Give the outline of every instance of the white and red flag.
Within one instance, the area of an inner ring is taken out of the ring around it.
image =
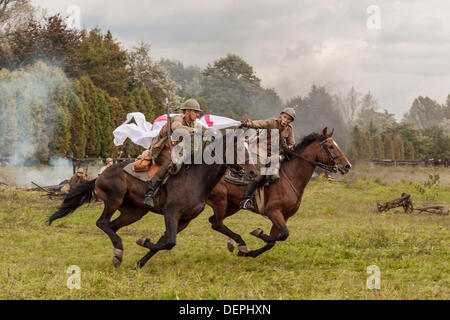
[[[127,114],[127,120],[113,132],[114,138],[114,144],[118,146],[122,145],[128,137],[133,143],[148,149],[150,146],[153,138],[157,136],[162,128],[167,122],[167,115],[162,115],[155,120],[153,124],[146,121],[144,114],[138,112],[134,113]],[[199,119],[195,120],[204,127],[218,130],[242,125],[241,122],[229,118],[212,115],[204,115]],[[176,116],[176,114],[171,114],[171,117]],[[131,122],[134,118],[134,123]]]

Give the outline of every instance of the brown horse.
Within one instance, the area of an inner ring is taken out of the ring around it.
[[[137,244],[150,250],[137,264],[137,268],[142,268],[151,257],[161,250],[171,250],[176,244],[176,235],[188,226],[191,220],[197,217],[203,210],[210,193],[223,176],[227,168],[226,164],[208,164],[184,165],[176,176],[170,178],[165,185],[161,186],[160,190],[157,195],[160,205],[158,210],[143,204],[145,194],[149,184],[136,179],[122,170],[129,162],[111,166],[96,179],[77,186],[69,193],[56,213],[49,217],[48,221],[49,225],[54,221],[68,215],[85,203],[91,201],[94,193],[105,203],[104,210],[97,222],[97,226],[109,236],[114,247],[113,265],[119,267],[123,258],[123,247],[121,238],[117,234],[118,230],[139,220],[150,210],[164,216],[166,231],[156,244],[145,238],[138,240]],[[226,154],[227,136],[223,136],[223,153]],[[111,218],[118,209],[122,214],[112,222]]]
[[[295,214],[299,209],[304,191],[312,176],[317,165],[330,171],[338,172],[345,174],[350,170],[352,166],[337,144],[332,138],[334,131],[328,134],[326,127],[321,134],[313,133],[307,136],[291,151],[286,151],[291,158],[282,163],[280,170],[280,179],[275,183],[265,188],[265,195],[264,214],[270,219],[273,224],[270,235],[266,235],[260,228],[250,234],[266,242],[265,246],[257,250],[249,251],[246,244],[240,235],[232,231],[224,225],[223,221],[240,210],[239,206],[246,188],[226,182],[224,178],[215,186],[206,203],[214,209],[214,215],[209,219],[213,229],[229,237],[228,249],[232,252],[237,242],[239,248],[238,255],[248,257],[256,257],[273,247],[277,241],[284,241],[290,236],[286,224],[289,218]]]

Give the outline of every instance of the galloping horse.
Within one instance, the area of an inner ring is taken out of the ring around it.
[[[164,216],[166,231],[156,244],[145,238],[138,240],[137,244],[150,250],[137,264],[137,268],[142,268],[152,256],[161,250],[171,250],[176,244],[176,235],[188,226],[191,220],[197,217],[203,210],[210,193],[223,176],[227,168],[226,164],[208,164],[184,165],[176,176],[170,178],[165,185],[161,186],[157,196],[160,204],[159,209],[151,208],[143,203],[148,184],[139,180],[124,172],[123,168],[131,162],[113,165],[96,179],[77,186],[68,194],[60,208],[48,220],[49,224],[58,219],[66,216],[73,212],[83,204],[92,200],[94,192],[105,204],[104,210],[96,224],[102,230],[109,236],[114,247],[113,265],[119,267],[123,258],[123,247],[121,238],[117,234],[118,230],[139,220],[150,210]],[[110,221],[112,216],[118,209],[121,214],[116,220]],[[224,150],[227,145],[225,135],[222,139]]]
[[[213,208],[215,214],[209,219],[213,229],[229,237],[228,249],[232,252],[238,243],[238,255],[246,257],[256,257],[268,250],[272,249],[277,241],[284,241],[290,236],[286,224],[289,218],[295,214],[299,209],[304,191],[312,176],[316,166],[336,172],[345,174],[353,167],[332,138],[334,131],[329,134],[326,127],[321,134],[313,133],[305,137],[302,142],[296,145],[292,151],[286,151],[291,159],[282,163],[280,170],[280,179],[275,183],[265,188],[264,214],[270,219],[273,224],[270,235],[266,235],[261,229],[257,229],[250,234],[266,242],[265,246],[257,250],[249,251],[242,237],[225,226],[223,221],[240,210],[239,205],[245,191],[246,187],[236,185],[226,182],[224,178],[217,184],[207,200],[207,204]]]

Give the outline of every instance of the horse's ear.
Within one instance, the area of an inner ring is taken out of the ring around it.
[[[335,129],[333,128],[332,132],[328,135],[329,138],[333,137],[334,133],[335,133]]]
[[[322,132],[323,137],[327,137],[328,135],[328,128],[326,128],[328,127],[324,128],[323,133]]]

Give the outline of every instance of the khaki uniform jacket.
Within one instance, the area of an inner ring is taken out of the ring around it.
[[[289,124],[287,127],[283,127],[279,118],[270,118],[266,120],[262,120],[254,121],[248,120],[247,125],[248,128],[257,129],[278,129],[280,133],[280,142],[281,146],[284,142],[289,148],[293,148],[295,144],[295,140],[293,131],[293,127]]]
[[[150,150],[151,158],[156,159],[164,148],[168,141],[167,132],[167,123],[161,130],[159,135],[153,139],[152,144]],[[191,123],[187,121],[183,115],[178,115],[171,118],[171,131],[173,132],[178,129],[183,129],[187,130],[190,134],[194,134],[194,129],[195,121],[191,122]]]
[[[82,177],[78,177],[76,173],[75,175],[72,176],[68,184],[71,190],[76,184],[84,183],[83,182],[87,181],[87,180],[84,175]]]

